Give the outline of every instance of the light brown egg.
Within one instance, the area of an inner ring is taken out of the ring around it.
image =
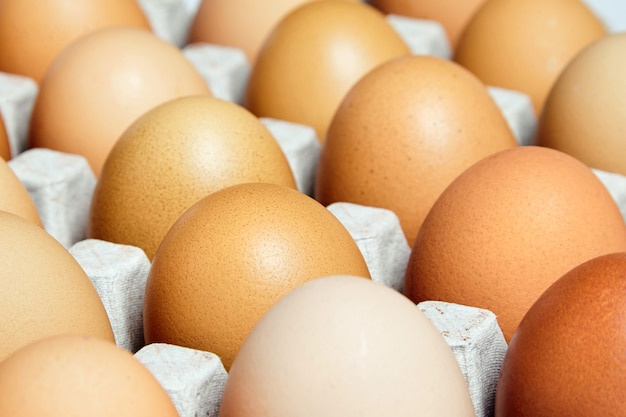
[[[153,107],[171,99],[194,94],[210,94],[210,90],[202,77],[179,49],[146,30],[118,27],[103,29],[83,36],[64,49],[58,56],[42,81],[32,114],[30,129],[30,145],[85,156],[97,177],[111,148],[127,127],[138,117]]]
[[[144,310],[144,331],[146,343],[165,342],[216,353],[228,369],[247,335],[259,319],[276,301],[290,290],[309,280],[331,274],[349,274],[369,278],[369,272],[359,248],[345,227],[323,206],[310,197],[291,188],[275,184],[250,183],[235,185],[215,192],[202,199],[182,215],[172,227],[155,254],[146,287]]]
[[[433,20],[439,22],[445,30],[452,48],[454,49],[462,32],[469,21],[480,6],[486,0],[440,0],[436,1],[398,0],[371,0],[369,3],[376,7],[386,14],[393,14],[421,19]]]
[[[579,415],[590,417],[618,416],[626,414],[626,405],[623,400],[623,394],[626,389],[626,364],[624,357],[626,313],[626,252],[610,254],[591,259],[567,272],[543,293],[526,314],[512,339],[504,360],[496,391],[495,417],[534,416],[538,417]]]
[[[39,226],[43,226],[36,207],[26,188],[4,160],[0,159],[0,194],[0,211],[5,211],[19,216]]]
[[[0,295],[0,361],[21,347],[43,337],[61,334],[73,334],[93,336],[114,342],[114,337],[107,314],[100,298],[89,278],[78,263],[62,245],[41,228],[22,218],[0,210],[0,285],[2,291]]]
[[[626,175],[626,147],[624,122],[626,118],[626,84],[623,80],[626,73],[626,32],[606,36],[588,46],[573,59],[557,80],[549,95],[540,119],[537,134],[537,144],[566,152],[592,167]]]
[[[8,136],[2,115],[0,113],[0,158],[4,159],[4,161],[9,161],[12,157],[12,153]]]
[[[116,143],[106,161],[94,192],[89,219],[88,237],[141,247],[151,259],[169,229],[184,211],[211,192],[242,182],[268,182],[296,188],[295,181],[287,159],[271,134],[255,116],[239,105],[205,95],[185,97],[169,101],[150,110],[133,123]]]
[[[626,226],[618,208],[608,191],[586,165],[565,153],[543,147],[523,146],[503,151],[483,159],[470,167],[452,182],[435,203],[426,218],[413,247],[406,274],[405,294],[414,301],[439,300],[488,309],[495,313],[506,339],[510,339],[522,318],[535,300],[555,281],[570,269],[594,257],[626,249]]]
[[[88,415],[95,417],[178,417],[177,410],[167,393],[152,374],[129,352],[113,344],[97,338],[65,335],[45,338],[33,342],[19,350],[0,363],[0,415],[18,417],[42,416],[57,417]]]
[[[332,121],[321,153],[315,186],[315,198],[325,205],[341,201],[390,209],[398,216],[407,239],[412,244],[426,215],[439,195],[453,179],[472,164],[493,153],[516,146],[516,141],[501,113],[484,86],[474,75],[459,65],[441,58],[422,56],[408,56],[394,59],[379,66],[360,79],[344,98]]]
[[[519,91],[529,95],[533,103],[536,114],[540,114],[550,89],[563,69],[576,54],[587,45],[606,34],[606,29],[600,19],[580,0],[486,0],[469,22],[459,40],[454,55],[454,60],[469,69],[487,84]]]
[[[377,417],[382,416],[473,417],[474,413],[468,387],[452,352],[439,332],[422,312],[409,300],[394,290],[381,284],[351,276],[328,276],[309,281],[289,292],[264,315],[246,340],[232,366],[221,403],[220,417],[294,416],[305,417]]]
[[[191,24],[188,41],[190,43],[202,42],[239,48],[245,52],[249,62],[254,65],[258,52],[266,38],[277,23],[289,12],[296,7],[313,0],[274,0],[267,2],[252,0],[202,0]],[[360,0],[350,0],[356,2]]]
[[[409,48],[387,21],[382,13],[367,4],[350,1],[325,0],[306,3],[293,10],[278,23],[262,47],[251,73],[245,100],[246,106],[257,116],[275,118],[307,125],[315,129],[319,139],[323,142],[332,117],[344,96],[358,79],[376,66],[392,58],[410,53]]]
[[[0,4],[0,71],[18,74],[30,77],[39,82],[53,60],[69,43],[83,35],[102,28],[114,26],[131,26],[150,30],[150,25],[143,11],[136,0],[2,0]]]

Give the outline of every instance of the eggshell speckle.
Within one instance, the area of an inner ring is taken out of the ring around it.
[[[354,83],[368,71],[386,60],[411,53],[408,46],[389,24],[382,13],[367,4],[349,1],[326,0],[307,3],[298,7],[285,16],[276,26],[262,47],[251,73],[244,104],[257,116],[274,118],[308,125],[315,129],[319,139],[323,142],[332,117],[344,96]]]
[[[94,192],[89,219],[88,237],[138,246],[151,258],[169,229],[183,212],[207,194],[237,183],[250,182],[269,182],[295,188],[295,181],[287,160],[275,139],[258,119],[241,106],[205,95],[183,97],[169,101],[146,112],[127,129],[116,143],[106,161]]]
[[[0,415],[17,417],[44,416],[53,417],[87,415],[95,417],[126,416],[131,417],[177,417],[178,413],[168,395],[155,378],[133,355],[112,343],[91,337],[66,336],[48,337],[34,342],[17,351],[0,364]]]
[[[556,82],[549,95],[540,119],[537,134],[537,145],[550,147],[570,154],[591,167],[626,175],[626,128],[624,122],[626,118],[626,84],[623,80],[626,73],[626,32],[606,36],[591,44],[577,55],[564,70]]]
[[[266,311],[283,295],[303,282],[330,274],[350,274],[370,278],[369,271],[356,243],[342,224],[323,206],[307,195],[285,186],[263,183],[249,183],[231,186],[208,195],[185,212],[172,227],[155,254],[147,284],[144,311],[144,330],[146,343],[165,342],[216,353],[228,369],[247,334]]]
[[[584,416],[593,417],[626,415],[626,407],[622,398],[626,388],[626,363],[624,357],[626,314],[626,253],[614,253],[592,259],[574,268],[565,274],[543,293],[526,314],[512,339],[504,360],[496,392],[495,417],[536,416]]]
[[[105,309],[99,296],[89,278],[78,263],[62,245],[40,227],[15,215],[0,211],[0,286],[2,290],[0,297],[0,362],[17,349],[33,341],[43,337],[60,334],[72,334],[89,335],[114,342],[112,329]]]
[[[415,305],[396,291],[380,284],[350,276],[328,276],[307,282],[287,294],[263,316],[246,340],[231,369],[221,404],[220,417],[293,416],[362,417],[390,415],[397,416],[451,417],[474,416],[468,388],[452,352],[437,329]]]
[[[406,275],[405,292],[413,301],[438,300],[488,309],[496,314],[506,339],[510,339],[526,311],[545,289],[571,268],[594,257],[626,249],[626,226],[617,206],[605,187],[585,164],[557,150],[533,146],[525,146],[503,151],[483,159],[466,170],[442,193],[427,216],[413,247]]]
[[[390,60],[371,71],[358,81],[346,95],[332,121],[321,153],[315,188],[315,199],[326,205],[336,202],[349,202],[392,210],[399,218],[407,240],[412,244],[426,215],[436,199],[448,184],[467,167],[490,154],[516,146],[516,141],[504,118],[482,83],[471,73],[459,65],[444,59],[424,56],[408,56]]]

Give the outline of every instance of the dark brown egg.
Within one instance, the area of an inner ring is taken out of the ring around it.
[[[626,404],[623,399],[626,388],[626,360],[624,349],[626,341],[626,253],[622,252],[600,256],[573,268],[546,290],[527,312],[511,341],[505,357],[496,391],[495,417],[517,417],[528,416],[539,417],[572,416],[598,417],[626,415]]]

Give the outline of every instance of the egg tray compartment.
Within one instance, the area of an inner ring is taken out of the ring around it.
[[[181,416],[209,415],[217,416],[222,393],[228,376],[219,358],[213,353],[160,343],[144,346],[142,314],[145,285],[151,264],[142,250],[135,247],[86,238],[89,207],[97,180],[84,157],[44,149],[26,150],[28,123],[37,91],[36,83],[27,78],[0,73],[0,108],[15,157],[8,163],[32,196],[47,231],[66,247],[84,269],[96,288],[108,313],[118,345],[132,352],[154,374],[170,395]],[[496,383],[507,346],[494,314],[484,309],[441,302],[429,301],[417,304],[439,330],[454,353],[467,383],[478,417],[492,415]],[[400,291],[410,250],[396,216],[388,210],[348,203],[335,203],[328,207],[350,232],[364,256],[374,280]],[[215,45],[198,44],[182,48],[185,54],[205,78],[215,96],[241,104],[250,69],[242,50]],[[300,191],[311,195],[320,146],[313,128],[268,118],[261,118],[285,152]],[[536,123],[528,96],[512,91],[490,87],[489,90],[521,145],[531,145]],[[388,15],[389,20],[412,48],[414,54],[449,55],[441,27],[437,23]],[[178,16],[178,22],[189,21],[189,14],[180,13],[181,1],[158,2],[142,0],[152,23],[166,16]],[[594,170],[617,202],[626,219],[626,176]],[[185,30],[171,30],[171,24],[161,20],[161,37],[176,43],[175,35]]]

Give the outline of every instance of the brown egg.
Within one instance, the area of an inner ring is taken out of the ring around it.
[[[151,259],[169,229],[183,212],[207,194],[237,183],[248,182],[268,182],[296,188],[295,181],[287,160],[275,139],[258,119],[241,106],[205,95],[184,97],[169,101],[150,110],[131,125],[116,143],[106,161],[97,184],[92,201],[88,231],[88,237],[141,247]]]
[[[512,340],[505,357],[496,391],[495,417],[536,416],[576,416],[597,417],[626,415],[626,407],[623,398],[626,387],[626,364],[624,357],[626,314],[626,253],[614,253],[592,259],[570,270],[545,291],[526,314]]]
[[[225,367],[229,368],[244,339],[259,319],[276,301],[290,290],[309,280],[331,274],[350,274],[369,278],[369,272],[358,247],[346,228],[323,206],[310,197],[296,190],[276,184],[250,183],[235,185],[215,192],[202,199],[181,216],[169,231],[155,255],[147,283],[144,308],[144,330],[146,343],[164,342],[212,352],[220,356]]]
[[[251,332],[232,366],[221,403],[220,417],[301,416],[349,417],[410,416],[435,417],[447,416],[474,417],[474,412],[468,387],[452,352],[437,329],[415,305],[396,291],[381,284],[351,276],[331,276],[319,278],[303,284],[288,293],[267,312]]]
[[[550,285],[571,268],[597,256],[626,249],[626,226],[617,206],[605,187],[585,164],[566,154],[548,148],[525,146],[503,151],[483,159],[470,167],[452,182],[435,203],[426,218],[413,247],[406,274],[405,294],[414,301],[439,300],[488,309],[495,313],[506,339],[510,339],[522,318],[532,304]]]
[[[536,114],[540,114],[551,87],[563,69],[578,52],[590,43],[606,34],[606,30],[600,19],[580,0],[486,0],[469,22],[459,40],[454,55],[454,60],[469,69],[487,84],[519,91],[529,95],[532,100]]]
[[[289,12],[296,7],[313,0],[274,0],[270,2],[265,2],[253,0],[202,0],[191,24],[188,41],[189,43],[202,42],[234,47],[241,49],[245,52],[250,63],[254,64],[257,55],[262,44],[276,24]],[[355,2],[360,0],[350,0]]]
[[[43,227],[39,214],[35,205],[26,188],[4,160],[0,158],[0,191],[0,211],[5,211],[19,216],[39,226]]]
[[[116,26],[131,26],[150,30],[150,24],[136,0],[4,0],[0,2],[0,65],[0,71],[28,76],[39,82],[55,57],[71,42],[83,35],[101,28]]]
[[[262,47],[251,73],[245,99],[247,107],[258,116],[275,118],[298,123],[313,127],[322,143],[333,115],[344,96],[358,79],[376,66],[392,58],[410,53],[408,47],[387,21],[382,13],[367,4],[351,1],[321,0],[301,5],[284,17],[276,26]]]
[[[12,153],[8,136],[2,115],[0,113],[0,158],[4,159],[4,161],[9,161],[12,157]]]
[[[626,147],[624,123],[626,119],[626,85],[623,81],[626,73],[626,32],[606,36],[588,46],[573,59],[557,80],[549,95],[539,122],[536,144],[550,147],[567,153],[595,168],[626,175]]]
[[[152,374],[130,353],[112,343],[91,337],[69,336],[65,335],[45,338],[29,344],[0,363],[0,415],[17,417],[44,416],[54,417],[88,415],[95,417],[178,417],[177,410],[167,393]]]
[[[320,157],[315,188],[315,198],[325,205],[337,202],[348,202],[390,209],[398,216],[407,239],[412,244],[426,215],[434,202],[448,184],[467,167],[490,154],[516,146],[516,141],[501,113],[484,86],[474,75],[459,65],[441,58],[422,56],[407,56],[391,60],[374,69],[358,81],[343,100],[331,123]]]
[[[421,19],[433,20],[439,22],[444,28],[448,37],[451,46],[454,49],[462,32],[469,21],[480,6],[486,0],[450,0],[428,1],[394,0],[370,0],[371,4],[386,14],[393,14]]]
[[[60,53],[42,81],[32,114],[30,130],[30,145],[85,156],[97,177],[111,148],[127,127],[138,117],[156,105],[181,96],[210,93],[205,81],[179,49],[146,30],[120,27],[100,30],[79,38]]]
[[[0,211],[0,256],[2,267],[0,271],[0,286],[2,290],[0,297],[0,335],[0,361],[24,345],[43,337],[60,334],[71,334],[88,335],[114,341],[114,337],[107,314],[100,298],[89,278],[78,263],[62,245],[40,227],[15,215]]]

